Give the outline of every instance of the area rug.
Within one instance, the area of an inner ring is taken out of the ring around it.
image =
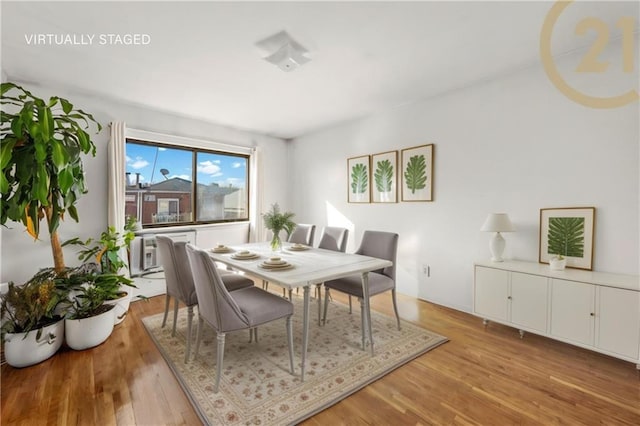
[[[215,332],[206,324],[198,357],[194,359],[195,333],[192,348],[192,358],[188,364],[184,363],[187,316],[186,307],[180,310],[175,338],[171,336],[171,313],[165,328],[161,328],[163,313],[144,318],[143,323],[176,376],[203,422],[212,425],[241,425],[246,424],[277,425],[296,424],[334,404],[393,370],[447,341],[444,337],[404,321],[401,330],[397,330],[395,319],[372,311],[372,319],[375,355],[361,349],[361,330],[359,308],[349,315],[348,305],[333,301],[329,307],[327,324],[321,327],[317,323],[317,309],[312,301],[307,362],[304,382],[300,381],[300,355],[302,327],[302,297],[294,297],[294,351],[296,366],[295,376],[290,375],[285,323],[284,319],[259,327],[258,343],[249,343],[249,331],[227,333],[220,389],[216,395],[213,391],[215,377],[216,343]]]

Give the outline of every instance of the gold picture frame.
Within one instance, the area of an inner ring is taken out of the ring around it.
[[[401,150],[401,177],[402,182],[401,189],[403,202],[423,201],[433,201],[433,170],[434,148],[433,143],[409,148]]]

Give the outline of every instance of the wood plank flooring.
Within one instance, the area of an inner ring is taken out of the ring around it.
[[[303,423],[308,426],[323,425],[532,425],[575,424],[640,425],[640,373],[633,364],[531,334],[520,340],[517,330],[492,323],[485,329],[480,319],[465,313],[406,297],[399,296],[399,306],[402,318],[449,337],[450,342],[398,369],[376,382]],[[5,365],[1,368],[1,425],[193,425],[201,423],[184,393],[141,323],[141,318],[164,310],[164,295],[145,301],[132,303],[129,315],[104,344],[94,349],[77,352],[64,348],[53,358],[33,367],[18,370]],[[373,298],[373,309],[392,315],[389,293]]]

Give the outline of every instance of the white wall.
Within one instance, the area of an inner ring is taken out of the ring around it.
[[[478,231],[489,212],[508,212],[518,231],[505,235],[507,246],[505,257],[534,261],[538,259],[539,208],[549,207],[596,206],[594,270],[638,274],[639,197],[638,170],[639,113],[638,104],[615,109],[592,109],[577,104],[564,97],[548,80],[541,67],[536,66],[499,79],[462,89],[416,104],[381,113],[371,117],[296,139],[291,145],[291,188],[294,210],[309,223],[350,226],[355,231],[350,237],[349,250],[355,249],[365,229],[394,231],[400,234],[398,258],[398,291],[470,312],[472,304],[472,265],[475,259],[489,258],[488,244],[491,235]],[[434,201],[422,203],[374,204],[347,204],[347,158],[405,148],[427,143],[435,143]],[[600,96],[619,93],[629,81],[611,77],[592,82],[585,76],[577,76],[575,83],[584,91],[593,90]],[[565,72],[577,58],[564,58],[559,65]],[[422,275],[422,264],[431,265],[431,278]]]
[[[280,139],[237,130],[198,120],[182,117],[98,97],[72,92],[58,88],[21,84],[37,96],[44,98],[54,95],[66,98],[76,106],[92,114],[106,128],[94,138],[97,148],[96,158],[87,157],[84,163],[89,192],[79,200],[78,207],[80,221],[76,224],[70,217],[66,219],[59,229],[61,241],[78,236],[83,239],[97,237],[107,227],[107,145],[109,134],[108,123],[116,120],[125,121],[128,127],[161,133],[244,146],[261,146],[265,182],[263,198],[266,208],[276,201],[286,208],[289,202],[286,186],[287,166],[287,143]],[[30,277],[40,268],[54,266],[47,232],[40,234],[40,241],[34,241],[24,230],[22,224],[8,223],[8,228],[0,229],[1,255],[0,281],[22,282]],[[79,264],[73,248],[65,249],[65,261],[68,266]],[[203,242],[217,241],[213,231],[200,230]],[[246,233],[246,225],[239,227],[240,233]],[[229,233],[229,226],[219,228]]]

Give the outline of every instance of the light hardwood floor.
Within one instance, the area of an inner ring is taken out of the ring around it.
[[[577,424],[591,425],[602,424],[640,425],[640,373],[633,364],[530,334],[520,340],[517,330],[492,323],[485,330],[481,320],[468,314],[400,295],[399,302],[402,318],[449,337],[449,342],[389,374],[376,382],[303,423],[307,425],[405,425],[460,424],[464,425]],[[34,425],[128,425],[199,424],[199,420],[170,370],[141,324],[141,317],[163,311],[164,295],[146,301],[132,303],[129,315],[105,344],[91,350],[76,352],[64,348],[53,358],[33,367],[18,370],[5,365],[1,369],[1,425],[23,424]],[[390,295],[384,294],[373,298],[373,308],[391,315]]]

